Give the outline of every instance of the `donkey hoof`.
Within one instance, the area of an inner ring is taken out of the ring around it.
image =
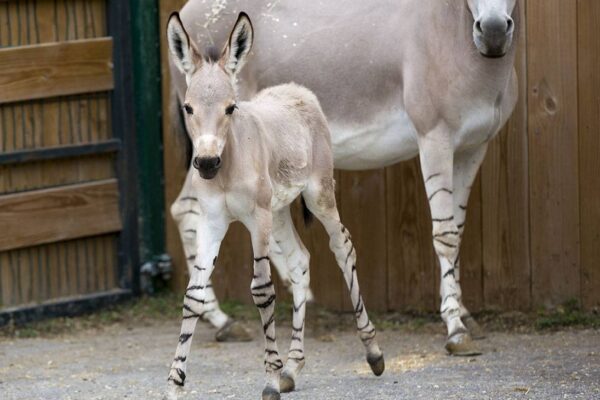
[[[286,393],[294,391],[295,387],[295,383],[294,378],[285,372],[282,372],[281,376],[280,377],[280,392],[282,393]]]
[[[220,329],[216,332],[215,338],[217,342],[245,342],[250,341],[253,339],[249,331],[244,327],[242,323],[231,319],[229,319],[225,325]]]
[[[481,327],[471,315],[461,318],[461,320],[468,330],[470,335],[473,340],[480,340],[486,338],[486,334],[482,327]]]
[[[457,333],[447,339],[445,347],[450,355],[459,356],[472,356],[481,355],[482,353],[479,349],[475,344],[468,333],[464,333],[460,332],[462,333]]]
[[[371,368],[374,375],[378,376],[382,375],[385,369],[385,363],[383,354],[378,355],[374,355],[368,354],[367,357],[367,361],[369,364]]]
[[[281,398],[280,394],[276,389],[269,387],[267,387],[263,390],[262,395],[262,400],[280,400]]]

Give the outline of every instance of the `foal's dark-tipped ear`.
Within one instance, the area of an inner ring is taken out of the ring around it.
[[[228,42],[224,50],[222,61],[226,71],[232,75],[234,75],[238,73],[246,62],[247,57],[251,50],[254,36],[253,27],[249,16],[245,13],[241,11],[233,28]]]
[[[203,61],[195,45],[191,41],[188,34],[183,25],[178,12],[173,12],[169,18],[167,28],[167,34],[169,49],[173,60],[178,69],[189,77]]]

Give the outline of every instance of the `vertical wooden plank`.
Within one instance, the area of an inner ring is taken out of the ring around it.
[[[386,173],[387,247],[388,259],[387,285],[388,291],[388,305],[391,310],[435,311],[437,297],[434,291],[435,276],[439,273],[439,269],[435,256],[432,243],[430,213],[426,196],[422,181],[422,175],[418,159],[387,168]]]
[[[166,244],[168,253],[173,257],[173,278],[171,284],[173,289],[183,291],[187,283],[187,266],[176,225],[170,216],[169,208],[178,195],[184,181],[187,168],[184,161],[181,139],[177,139],[177,135],[172,127],[174,122],[170,118],[169,107],[171,88],[168,60],[168,50],[165,31],[168,18],[172,11],[178,10],[185,4],[185,0],[159,0],[160,9],[159,28],[161,43],[161,53],[163,116],[164,171],[165,184],[166,224]]]
[[[529,0],[527,12],[528,20],[528,81],[530,188],[531,251],[532,265],[532,294],[534,306],[542,305],[551,306],[580,296],[579,223],[578,146],[577,55],[577,3],[573,0]]]
[[[484,290],[484,299],[486,308],[495,309],[529,309],[531,297],[530,288],[529,213],[528,139],[527,132],[527,61],[526,48],[527,44],[525,7],[522,2],[518,22],[520,35],[515,64],[519,81],[519,100],[513,115],[497,138],[489,146],[487,156],[482,168],[483,224]],[[531,45],[545,45],[539,43]]]
[[[218,299],[221,300],[227,299],[241,302],[247,304],[253,304],[249,289],[253,273],[253,259],[249,232],[241,223],[237,222],[232,224],[222,244],[217,265],[213,274],[213,285]]]
[[[357,273],[362,295],[368,310],[387,311],[387,260],[386,219],[385,170],[376,170],[374,171],[350,172],[342,172],[341,179],[341,220],[351,233],[357,254]],[[352,309],[349,296],[343,296],[345,308]]]
[[[584,307],[589,309],[600,306],[600,245],[600,178],[600,110],[600,2],[596,0],[578,0],[578,44],[579,66],[579,112],[580,200],[582,290],[582,300]]]

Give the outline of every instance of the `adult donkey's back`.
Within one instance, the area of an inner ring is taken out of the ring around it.
[[[478,335],[479,329],[462,302],[459,281],[459,251],[471,185],[484,158],[488,142],[497,134],[512,112],[517,99],[517,82],[514,68],[515,46],[513,38],[518,26],[518,0],[378,0],[364,1],[276,0],[271,2],[190,0],[181,11],[181,17],[189,28],[191,39],[198,43],[224,43],[230,25],[242,9],[252,16],[255,25],[257,49],[249,68],[245,72],[240,95],[247,98],[262,88],[284,82],[293,81],[308,87],[316,93],[329,120],[336,168],[356,170],[383,167],[419,155],[433,222],[433,243],[441,265],[441,315],[448,328],[447,350],[454,354],[468,355],[476,352],[469,334]],[[185,88],[184,76],[172,68],[175,85],[174,102],[182,98]],[[225,325],[226,318],[215,304],[213,323],[218,326]],[[193,212],[178,223],[185,241],[186,218],[194,219]],[[185,186],[175,205],[185,202],[187,190]]]

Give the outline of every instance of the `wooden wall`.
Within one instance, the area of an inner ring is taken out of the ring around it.
[[[516,65],[520,81],[520,101],[511,120],[491,146],[472,193],[462,253],[461,280],[467,306],[474,310],[488,309],[523,310],[556,305],[575,298],[589,309],[600,305],[600,193],[600,0],[525,0],[523,10],[524,26]],[[337,172],[338,200],[344,222],[353,234],[358,253],[358,272],[366,303],[374,310],[434,310],[438,309],[439,271],[431,242],[429,213],[417,159],[382,170],[362,172]],[[323,229],[317,224],[310,229],[298,228],[312,255],[311,285],[319,303],[334,309],[349,309],[349,302],[341,277],[329,252]],[[221,297],[250,302],[248,290],[252,265],[247,234],[237,226],[228,235],[215,276],[215,285]],[[164,120],[166,199],[169,206],[182,186],[185,169],[177,141],[170,129],[168,116]],[[176,227],[168,216],[167,240],[176,268],[174,287],[182,289],[186,283],[185,265]],[[180,0],[161,0],[161,28],[163,33],[168,15],[185,2]],[[168,108],[169,81],[166,60],[167,54],[163,36],[163,87],[165,116]]]
[[[0,310],[73,296],[105,291],[118,287],[117,237],[122,225],[119,212],[119,195],[114,157],[119,145],[112,135],[110,91],[113,87],[112,39],[108,37],[107,5],[105,0],[0,0],[0,227],[3,231],[0,237]]]

